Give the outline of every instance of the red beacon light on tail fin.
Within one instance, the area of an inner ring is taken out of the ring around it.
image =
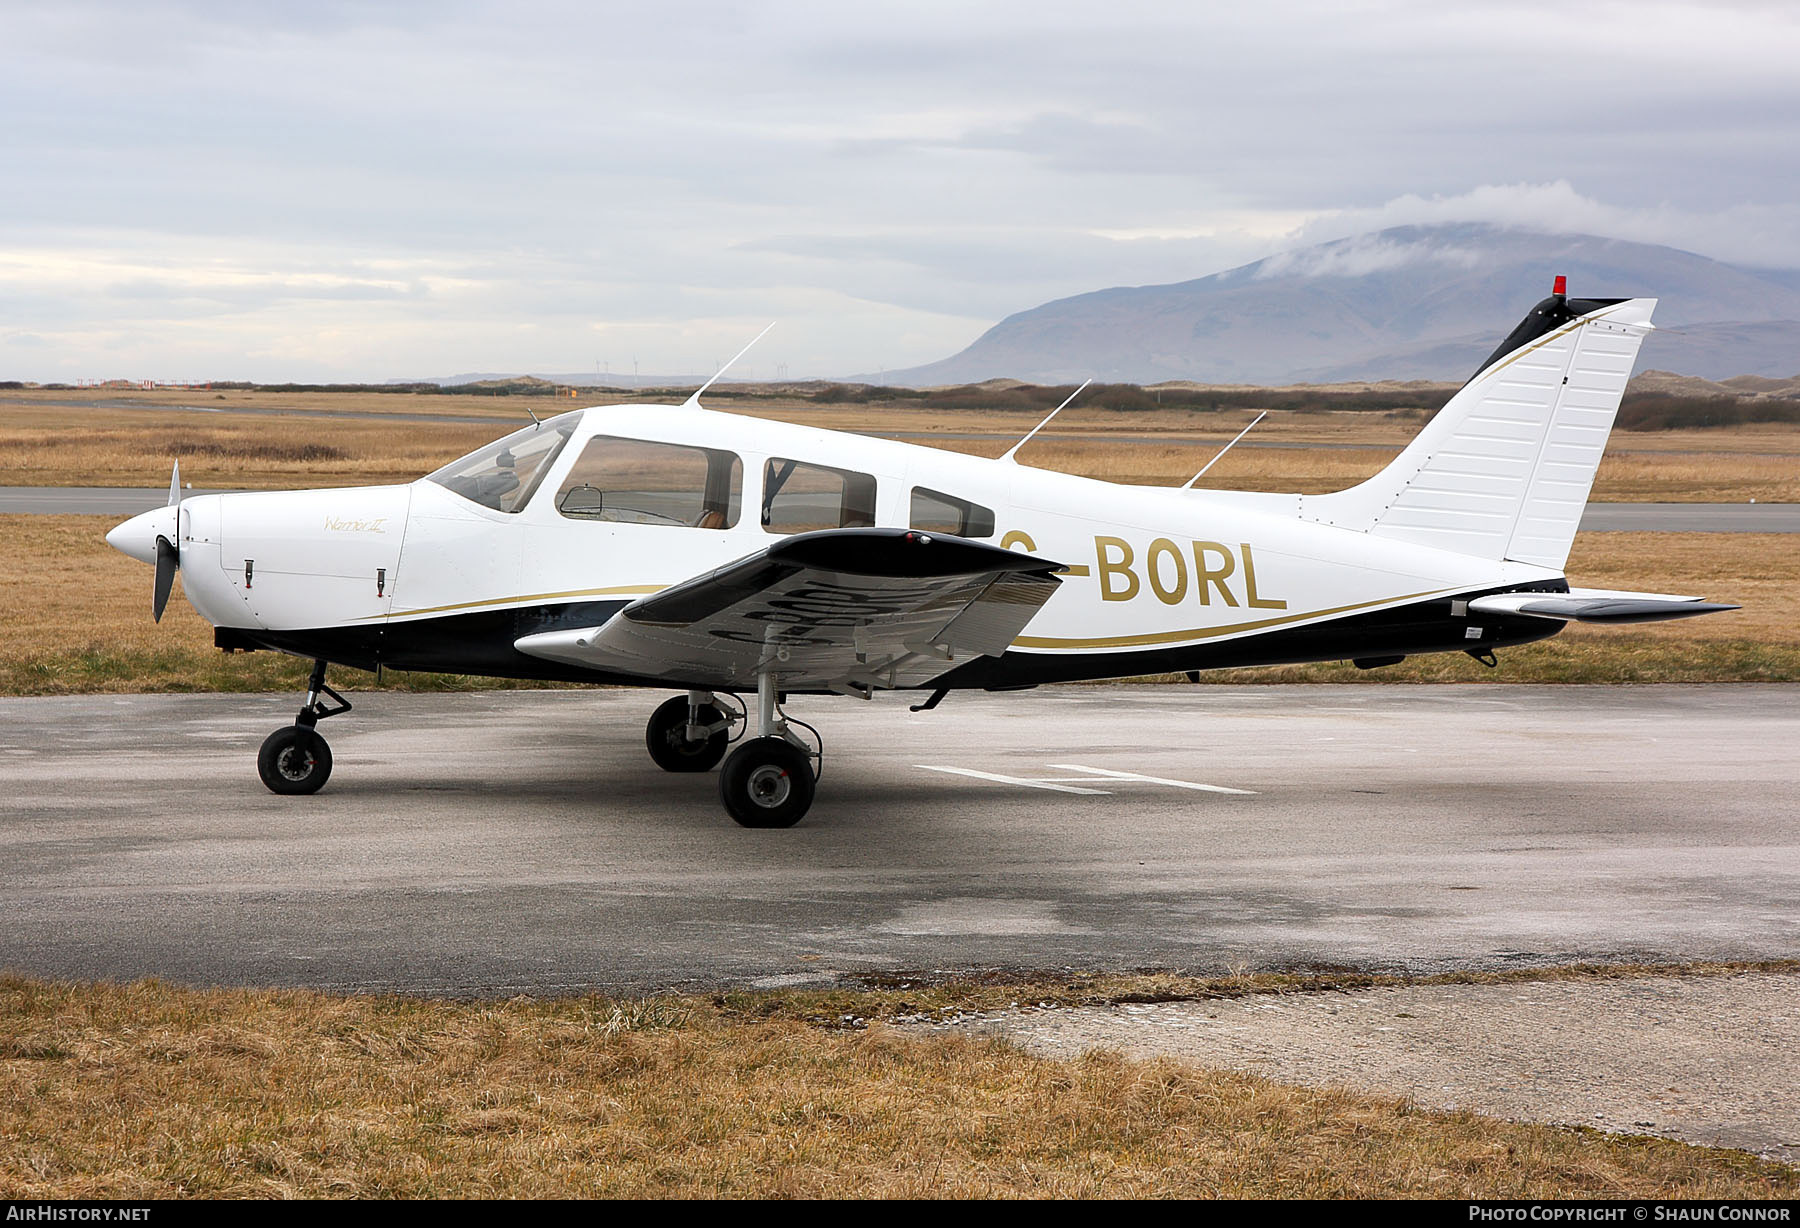
[[[1565,275],[1558,275],[1554,277],[1553,294],[1560,297],[1566,295],[1566,282],[1567,280]]]

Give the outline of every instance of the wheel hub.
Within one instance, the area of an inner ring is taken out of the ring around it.
[[[778,807],[786,801],[792,788],[788,773],[785,769],[774,765],[765,765],[751,772],[747,781],[750,798],[758,805],[769,808]]]
[[[283,750],[277,759],[277,768],[286,779],[297,781],[305,779],[312,771],[315,761],[311,755],[297,745]]]

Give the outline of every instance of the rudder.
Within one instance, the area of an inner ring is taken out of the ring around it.
[[[1484,558],[1510,560],[1559,569],[1564,566],[1642,339],[1650,330],[1656,299],[1571,300],[1559,293],[1543,301],[1393,462],[1370,480],[1342,492],[1301,498],[1301,518]]]

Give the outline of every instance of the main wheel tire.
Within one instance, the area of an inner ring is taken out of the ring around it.
[[[714,768],[724,756],[729,744],[729,734],[725,727],[697,741],[686,736],[690,701],[684,696],[667,700],[654,711],[646,726],[646,745],[651,758],[659,767],[672,772],[703,772]],[[724,720],[724,713],[718,706],[709,703],[700,706],[699,716],[702,722],[710,724]]]
[[[792,826],[804,816],[812,803],[816,785],[810,755],[782,737],[759,737],[740,746],[726,760],[719,777],[720,796],[729,815],[742,826],[756,828],[783,828]]]
[[[271,733],[262,744],[257,760],[259,774],[266,787],[277,794],[298,795],[315,793],[326,783],[332,771],[332,757],[327,743],[315,730],[296,726],[285,726]]]

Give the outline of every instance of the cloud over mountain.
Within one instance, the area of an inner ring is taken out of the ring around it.
[[[1112,288],[1062,299],[1007,317],[959,354],[927,366],[883,374],[884,382],[926,385],[1008,377],[1040,382],[1189,380],[1219,383],[1276,383],[1361,379],[1464,379],[1560,274],[1568,275],[1571,293],[1588,297],[1657,296],[1659,332],[1646,343],[1640,365],[1717,379],[1743,374],[1785,377],[1800,372],[1800,286],[1792,274],[1744,268],[1660,245],[1465,223],[1400,226],[1291,251],[1203,278],[1175,284]]]

